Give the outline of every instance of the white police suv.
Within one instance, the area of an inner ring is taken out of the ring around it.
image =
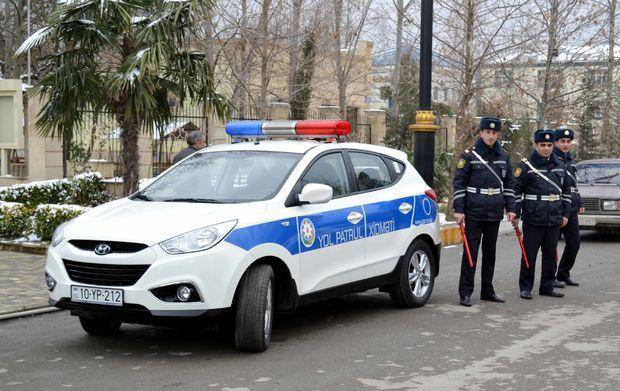
[[[321,299],[376,288],[388,293],[396,304],[410,308],[426,304],[439,269],[440,237],[435,193],[423,181],[403,152],[374,145],[338,142],[351,128],[345,121],[268,122],[237,122],[228,124],[227,133],[235,139],[251,139],[255,141],[209,147],[190,156],[161,174],[154,182],[135,194],[97,207],[57,228],[47,254],[46,282],[50,292],[50,303],[77,315],[86,333],[103,336],[117,332],[122,322],[169,325],[172,321],[195,322],[223,313],[233,315],[236,347],[243,350],[264,351],[270,343],[274,311],[291,311],[298,306]],[[303,140],[266,140],[280,137]],[[331,137],[331,142],[315,140]]]

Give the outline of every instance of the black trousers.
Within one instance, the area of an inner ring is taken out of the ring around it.
[[[559,265],[556,278],[561,281],[570,278],[570,271],[574,265],[577,254],[580,248],[580,240],[578,214],[574,214],[569,217],[568,223],[565,227],[561,228],[561,232],[564,236],[565,240],[565,246]]]
[[[496,254],[496,244],[500,222],[498,221],[480,221],[466,220],[465,225],[465,230],[471,254],[474,267],[470,267],[464,247],[463,252],[459,285],[459,293],[460,297],[469,296],[473,293],[478,251],[481,241],[482,243],[482,268],[481,266],[482,280],[481,295],[486,296],[491,295],[495,293],[492,283],[493,278]]]
[[[560,226],[552,226],[554,227],[533,225],[523,222],[523,241],[530,268],[527,269],[522,258],[521,264],[519,282],[520,291],[531,291],[534,284],[536,259],[538,254],[539,249],[542,249],[542,254],[541,277],[539,291],[541,293],[547,293],[553,290],[553,283],[555,278],[556,266],[556,249],[560,231]]]

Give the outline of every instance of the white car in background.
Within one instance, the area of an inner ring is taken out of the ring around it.
[[[193,322],[224,314],[233,314],[236,348],[263,352],[270,344],[274,311],[289,311],[310,302],[378,287],[402,307],[424,306],[431,294],[440,259],[440,230],[435,196],[401,151],[372,145],[336,141],[351,129],[344,121],[301,121],[293,122],[240,122],[228,124],[227,131],[234,139],[252,138],[257,140],[207,148],[177,163],[136,194],[96,207],[57,229],[49,249],[45,271],[51,304],[77,315],[85,331],[96,336],[114,334],[123,322],[168,325],[174,321]],[[304,140],[262,140],[275,137],[330,138],[331,142]]]

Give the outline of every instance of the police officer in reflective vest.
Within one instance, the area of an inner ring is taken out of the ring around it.
[[[474,266],[471,267],[464,250],[462,260],[459,287],[460,305],[471,306],[470,297],[474,289],[475,270],[479,245],[482,240],[482,275],[481,300],[503,303],[505,300],[496,294],[492,282],[494,271],[496,251],[496,244],[500,222],[503,218],[504,210],[508,211],[508,219],[516,219],[512,172],[508,155],[500,146],[498,140],[501,135],[501,121],[494,117],[483,117],[480,124],[479,138],[471,150],[465,150],[458,161],[453,183],[454,197],[453,205],[455,213],[455,218],[458,224],[465,223],[465,230]]]
[[[581,198],[577,188],[577,171],[574,165],[570,150],[573,145],[574,133],[572,129],[557,129],[555,132],[555,146],[553,152],[566,166],[567,178],[570,183],[572,196],[571,205],[571,209],[568,224],[560,230],[565,239],[565,246],[564,251],[560,260],[556,277],[556,287],[562,287],[562,285],[577,286],[580,285],[570,278],[570,271],[574,265],[576,257],[580,247],[580,242],[578,214],[584,212],[581,202]]]
[[[555,297],[564,297],[562,293],[554,291],[554,284],[556,268],[556,249],[561,227],[567,225],[571,210],[571,195],[570,182],[567,177],[565,166],[552,152],[555,138],[555,131],[539,129],[534,134],[535,149],[532,153],[529,160],[523,159],[517,166],[514,173],[517,216],[523,219],[523,239],[526,255],[529,262],[529,268],[525,267],[525,263],[522,259],[519,279],[520,297],[528,300],[532,299],[531,291],[534,285],[535,267],[538,250],[542,248],[542,255],[541,278],[539,290],[540,295]],[[516,218],[512,224],[519,224]]]

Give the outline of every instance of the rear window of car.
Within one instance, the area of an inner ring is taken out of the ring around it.
[[[388,186],[392,183],[389,170],[387,165],[381,157],[377,155],[359,152],[349,152],[349,156],[353,165],[359,190],[364,191],[376,189]]]

